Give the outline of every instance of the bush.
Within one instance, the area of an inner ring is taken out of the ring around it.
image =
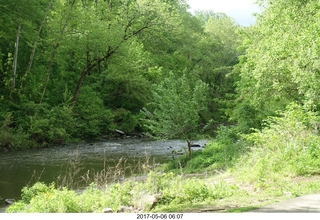
[[[173,180],[177,180],[178,178],[172,172],[168,173],[162,173],[150,171],[146,182],[146,186],[149,192],[153,194],[159,193],[163,191],[163,190],[167,188],[171,188]]]
[[[36,142],[42,145],[53,144],[61,144],[67,141],[70,137],[74,130],[76,123],[73,116],[72,108],[66,105],[56,106],[51,108],[47,104],[43,103],[38,105],[34,104],[30,104],[26,107],[32,112],[25,116],[27,124],[25,128],[26,132],[30,134],[30,138]]]
[[[31,147],[32,143],[29,139],[29,134],[25,133],[21,128],[15,129],[12,127],[13,121],[13,117],[11,113],[7,113],[3,118],[3,119],[2,123],[0,120],[0,150],[15,150],[20,149],[26,147]]]
[[[211,198],[212,200],[213,196],[213,189],[209,187],[202,181],[194,179],[186,179],[188,180],[183,180],[177,181],[170,183],[172,184],[170,188],[166,188],[162,193],[162,195],[159,201],[159,204],[166,205],[173,205],[186,203],[190,203],[201,202]]]
[[[134,132],[138,130],[141,130],[140,125],[140,120],[142,117],[142,115],[140,114],[134,114],[130,111],[122,108],[120,108],[115,111],[115,113],[114,122],[118,129],[123,131],[126,133],[130,133]]]
[[[114,129],[113,124],[113,119],[114,117],[112,112],[103,106],[103,102],[95,92],[91,88],[87,86],[82,86],[77,103],[74,109],[75,116],[77,121],[77,125],[75,127],[74,131],[76,137],[88,139],[94,139],[98,137],[102,134],[105,134]]]
[[[191,173],[204,171],[207,170],[217,170],[215,169],[224,170],[232,166],[234,159],[238,157],[241,150],[242,149],[240,144],[231,142],[227,144],[218,140],[219,141],[213,141],[207,144],[206,148],[199,150],[195,152],[191,160],[186,163],[184,171]]]
[[[54,187],[54,185],[52,185],[48,186],[41,182],[37,182],[31,187],[23,187],[21,196],[24,203],[30,203],[30,202],[32,198],[38,196],[36,195],[40,195],[43,193],[48,193],[53,191]]]
[[[12,110],[6,113],[7,121],[6,126],[2,126],[6,137],[10,137],[12,143],[10,149],[14,150],[20,148],[39,147],[46,146],[50,144],[60,144],[67,141],[73,133],[74,128],[76,124],[72,110],[72,109],[67,103],[63,103],[57,106],[51,106],[46,103],[42,103],[38,104],[28,100],[25,96],[20,96],[19,104],[9,102],[9,107],[7,108]]]
[[[110,207],[115,211],[122,205],[131,205],[132,199],[130,192],[132,190],[133,184],[129,182],[122,185],[116,184],[108,186],[105,191],[99,190],[93,183],[81,194],[77,194],[73,191],[65,188],[56,189],[54,183],[48,186],[43,183],[37,182],[31,187],[24,187],[22,191],[22,200],[15,203],[7,208],[6,212],[10,213],[17,212],[44,213],[76,213],[97,212],[101,212],[103,208]]]
[[[244,175],[251,180],[266,186],[268,181],[272,181],[276,175],[285,176],[310,175],[319,174],[320,158],[320,138],[318,134],[319,117],[312,112],[306,111],[300,106],[291,103],[284,112],[279,112],[280,117],[270,117],[265,123],[265,127],[260,131],[256,129],[254,133],[242,136],[248,141],[251,152],[240,159],[238,165],[239,170],[243,169]]]
[[[63,189],[61,190],[54,190],[49,192],[43,193],[40,195],[33,197],[30,203],[29,202],[30,206],[26,206],[25,208],[25,212],[29,212],[34,213],[34,212],[47,213],[75,213],[79,211],[79,204],[75,192],[67,190],[68,189]]]

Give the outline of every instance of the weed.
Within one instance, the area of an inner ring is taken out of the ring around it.
[[[81,173],[83,172],[84,166],[83,161],[82,163],[80,155],[78,151],[79,150],[76,150],[73,155],[73,158],[70,159],[68,164],[66,168],[66,171],[64,176],[61,176],[61,175],[56,178],[56,185],[62,187],[66,187],[70,189],[74,189],[78,188],[81,184],[82,180]]]
[[[88,170],[85,175],[82,176],[82,178],[86,183],[87,185],[92,182],[96,184],[94,185],[101,186],[107,184],[121,181],[125,178],[126,174],[126,170],[130,168],[130,166],[125,164],[128,162],[122,158],[120,158],[118,162],[113,166],[107,166],[106,164],[106,160],[104,160],[104,166],[102,170],[98,171]]]
[[[27,185],[27,186],[32,185],[35,183],[40,182],[41,178],[42,175],[45,169],[44,167],[43,169],[39,174],[34,170],[32,175],[30,179],[28,184]]]

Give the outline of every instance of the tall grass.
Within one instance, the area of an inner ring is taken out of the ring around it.
[[[71,189],[75,189],[83,185],[83,179],[81,175],[85,167],[83,162],[81,161],[81,157],[77,149],[73,154],[73,157],[70,159],[68,164],[64,175],[59,175],[56,179],[55,183],[57,186],[64,187]]]
[[[126,178],[136,176],[145,176],[151,170],[156,170],[158,165],[155,160],[155,158],[151,159],[149,155],[146,153],[144,158],[134,158],[132,161],[128,162],[128,159],[121,158],[113,163],[115,164],[110,166],[110,163],[107,163],[107,157],[105,154],[103,162],[103,166],[101,170],[96,170],[92,169],[88,170],[85,169],[85,164],[82,160],[81,156],[77,150],[73,153],[73,157],[69,161],[64,172],[55,178],[55,185],[61,188],[65,187],[69,189],[76,189],[83,188],[83,186],[87,186],[93,183],[97,186],[103,187],[103,185],[123,182]],[[35,183],[41,180],[41,176],[36,179],[33,177],[31,182]]]

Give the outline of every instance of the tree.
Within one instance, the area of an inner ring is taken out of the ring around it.
[[[107,67],[110,60],[125,44],[131,44],[136,36],[143,32],[152,32],[162,31],[175,16],[172,10],[172,6],[162,1],[158,0],[152,2],[144,0],[132,1],[127,0],[117,6],[112,6],[112,4],[105,2],[100,2],[94,6],[91,5],[91,13],[88,7],[83,10],[90,15],[91,19],[90,22],[86,21],[88,17],[83,17],[81,32],[83,32],[83,39],[87,39],[86,45],[88,49],[90,47],[95,47],[94,51],[86,49],[86,62],[81,71],[74,93],[72,100],[75,105],[82,84],[85,77],[97,67],[101,67],[103,63]],[[107,14],[106,16],[105,10],[109,10]],[[101,42],[105,42],[102,48]],[[97,28],[100,32],[96,32]],[[94,53],[93,57],[90,53]]]
[[[153,102],[149,103],[149,109],[145,108],[143,110],[144,115],[145,113],[146,118],[144,122],[147,129],[151,132],[153,136],[163,139],[170,139],[175,138],[186,139],[188,146],[188,151],[190,157],[191,155],[191,145],[193,140],[198,137],[203,130],[204,127],[201,123],[200,117],[202,112],[206,109],[206,103],[207,85],[200,80],[196,82],[194,87],[191,87],[189,83],[186,74],[179,78],[176,78],[173,73],[170,73],[168,77],[163,80],[159,85],[157,85],[153,92]]]
[[[201,79],[209,85],[209,94],[211,101],[209,104],[209,112],[211,112],[211,117],[215,122],[215,124],[227,123],[227,119],[226,115],[228,115],[229,103],[233,101],[233,97],[235,93],[235,85],[234,87],[235,77],[232,73],[235,66],[238,62],[239,51],[237,50],[241,43],[241,37],[238,33],[240,27],[233,18],[229,17],[223,13],[205,13],[202,18],[206,17],[205,15],[210,15],[207,19],[204,26],[204,36],[202,42],[202,46],[204,53],[203,59],[199,63],[198,73]],[[201,18],[199,11],[197,16]]]
[[[288,103],[295,102],[306,106],[311,110],[320,111],[320,100],[319,96],[320,86],[320,76],[319,45],[320,41],[317,37],[320,32],[320,17],[318,12],[320,7],[319,2],[308,0],[304,1],[294,0],[270,0],[268,1],[260,1],[261,5],[264,5],[265,9],[258,18],[256,25],[243,30],[242,35],[244,39],[243,46],[245,53],[241,58],[240,69],[240,80],[237,86],[238,95],[239,95],[234,113],[235,118],[239,121],[246,123],[245,117],[251,118],[250,125],[243,125],[247,127],[260,125],[262,120],[271,115],[275,115],[277,111],[284,110]]]
[[[9,1],[0,0],[0,22],[2,27],[0,31],[0,64],[2,64],[0,68],[0,92],[7,98],[12,99],[12,93],[18,94],[20,92],[18,86],[22,82],[23,74],[27,68],[30,55],[30,45],[40,40],[39,39],[39,34],[34,30],[40,30],[37,32],[41,32],[41,28],[39,28],[39,21],[43,20],[44,16],[44,8],[47,8],[48,0],[43,0],[35,1],[37,0],[19,1],[15,0]],[[9,93],[8,89],[10,84],[11,88]]]

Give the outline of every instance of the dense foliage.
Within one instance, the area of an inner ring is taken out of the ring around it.
[[[104,191],[98,190],[94,184],[81,194],[51,185],[37,183],[22,190],[22,200],[9,207],[7,212],[100,212],[105,207],[111,207],[114,212],[121,206],[139,207],[143,211],[150,211],[150,205],[145,202],[145,196],[160,194],[156,210],[169,210],[173,207],[189,206],[219,200],[214,207],[223,199],[233,201],[237,197],[263,195],[279,197],[289,197],[319,191],[319,181],[299,183],[297,179],[307,176],[319,175],[320,158],[319,115],[319,96],[320,2],[310,0],[257,0],[263,12],[257,16],[257,23],[249,27],[240,27],[227,15],[208,11],[202,11],[191,14],[185,1],[172,0],[64,1],[13,1],[9,3],[0,0],[0,21],[3,25],[0,36],[0,149],[15,149],[61,143],[76,139],[99,138],[103,135],[111,135],[113,130],[117,128],[127,132],[146,132],[158,138],[184,138],[189,143],[207,128],[215,135],[215,139],[191,155],[183,155],[174,159],[160,168],[164,173],[151,171],[144,182],[129,182],[107,185]],[[206,182],[198,179],[183,179],[183,174],[196,172],[231,174],[229,179],[237,179],[237,184],[213,181]],[[254,185],[251,190],[247,184]],[[171,171],[181,174],[176,176]]]
[[[70,1],[37,0],[21,1],[9,1],[0,0],[0,19],[2,26],[0,33],[0,123],[1,128],[0,143],[1,150],[13,150],[32,147],[39,147],[86,139],[98,139],[112,136],[116,128],[126,133],[147,132],[143,124],[145,115],[140,112],[147,104],[155,101],[156,86],[170,80],[173,86],[179,86],[180,77],[189,79],[185,85],[193,90],[196,86],[194,82],[206,84],[208,88],[194,95],[206,97],[205,102],[199,103],[199,108],[208,110],[201,112],[201,120],[189,125],[198,128],[200,124],[213,120],[215,124],[226,123],[225,111],[227,106],[226,101],[230,100],[230,94],[234,93],[233,79],[227,76],[237,62],[237,48],[240,44],[240,37],[236,32],[240,27],[230,18],[225,15],[211,12],[198,12],[194,15],[188,12],[188,6],[185,1],[145,0],[89,1],[74,0]],[[187,98],[194,94],[189,94],[184,97],[181,90],[180,98]],[[184,110],[188,111],[188,103],[185,103]],[[179,138],[178,134],[170,138]],[[152,113],[155,109],[149,109]]]
[[[264,8],[263,12],[257,18],[257,23],[243,31],[243,41],[242,48],[244,55],[240,57],[240,62],[237,73],[240,79],[237,83],[238,96],[237,103],[233,112],[233,119],[246,129],[261,127],[261,122],[271,115],[275,116],[278,110],[284,110],[289,103],[294,102],[304,106],[312,111],[319,112],[319,38],[317,37],[319,34],[319,3],[315,1],[281,0],[265,0],[259,1]]]

